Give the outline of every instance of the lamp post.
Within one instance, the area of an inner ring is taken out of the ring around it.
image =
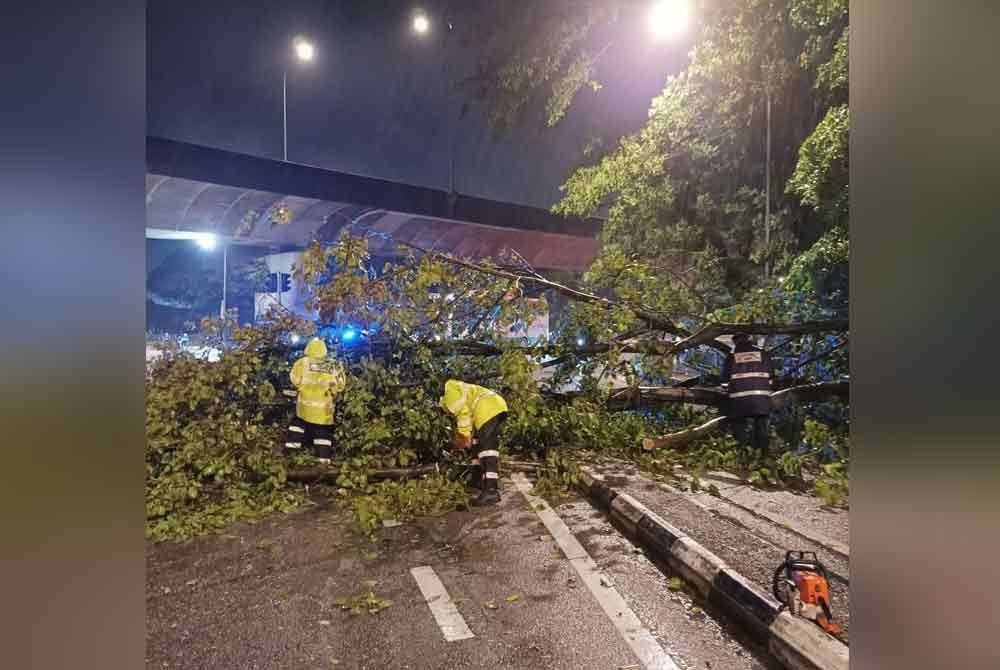
[[[222,240],[223,252],[223,263],[222,296],[220,306],[220,317],[224,319],[226,315],[227,301],[228,258],[228,244],[226,240]],[[209,233],[196,233],[193,238],[199,248],[204,251],[209,252],[214,250],[219,242],[219,238],[215,234]]]
[[[298,62],[308,63],[314,59],[315,53],[315,48],[313,44],[305,38],[300,35],[293,39],[292,45],[295,58]],[[288,162],[287,117],[287,63],[283,68],[282,88],[283,126],[283,161]]]
[[[228,269],[228,244],[223,241],[223,281],[221,307],[221,318],[225,319],[227,311],[227,291]]]
[[[770,86],[765,82],[766,114],[766,146],[765,179],[765,251],[764,276],[765,280],[769,277],[770,263],[770,206],[771,202],[770,195],[771,148],[771,97]]]
[[[450,38],[454,30],[454,23],[446,15],[444,23],[447,29],[442,49],[444,64],[446,95],[445,95],[448,123],[449,179],[448,210],[448,217],[453,219],[455,206],[457,199],[457,192],[455,182],[455,128],[451,118],[453,78],[447,51]],[[420,38],[429,35],[433,26],[430,17],[422,10],[416,10],[412,15],[411,30]]]

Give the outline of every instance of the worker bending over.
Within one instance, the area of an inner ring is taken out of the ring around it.
[[[305,355],[295,362],[290,373],[291,382],[297,389],[296,415],[288,427],[285,444],[288,450],[301,450],[305,444],[310,447],[312,452],[321,462],[328,463],[332,459],[333,440],[334,406],[336,396],[344,390],[346,383],[344,371],[338,362],[327,358],[327,346],[321,338],[311,338],[305,349]]]
[[[472,486],[481,489],[473,501],[475,506],[496,504],[501,499],[498,488],[499,470],[499,439],[503,424],[508,415],[508,408],[504,399],[494,391],[483,387],[452,379],[445,383],[444,394],[439,402],[440,406],[457,419],[453,444],[456,449],[466,451],[472,446],[473,431],[477,436],[478,452],[472,463]]]

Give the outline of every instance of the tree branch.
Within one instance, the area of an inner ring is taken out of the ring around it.
[[[566,286],[550,280],[529,274],[524,274],[488,267],[460,259],[449,255],[427,250],[407,242],[396,240],[399,245],[410,248],[447,263],[478,272],[518,281],[529,282],[554,290],[574,300],[601,305],[607,308],[624,307],[630,310],[639,318],[647,322],[658,330],[681,336],[689,335],[687,331],[669,319],[641,307],[616,302],[606,298]]]
[[[723,335],[732,335],[737,333],[775,335],[797,335],[824,332],[844,332],[849,330],[849,322],[846,318],[836,320],[814,321],[797,324],[780,325],[776,324],[737,324],[716,322],[709,324],[694,334],[674,345],[678,351],[709,343]]]
[[[323,467],[318,467],[289,470],[286,475],[287,481],[291,482],[312,484],[319,483],[335,483],[341,471],[335,467]],[[434,473],[441,471],[437,463],[406,468],[395,468],[375,470],[368,473],[368,479],[372,481],[393,480],[402,480]],[[520,461],[509,461],[503,460],[500,464],[501,469],[520,472],[533,472],[544,464],[540,463],[536,464]]]
[[[796,365],[790,372],[794,373],[808,365],[825,359],[848,344],[849,339],[845,338],[837,344],[826,351],[810,358],[803,362]]]
[[[653,342],[645,341],[619,345],[621,353],[630,353],[668,356],[701,346],[710,346],[726,353],[730,353],[730,348],[714,339],[720,335],[740,333],[763,334],[780,334],[795,335],[848,330],[848,320],[839,320],[808,322],[797,324],[743,324],[713,323],[703,328],[695,334],[674,343]],[[601,343],[594,343],[568,350],[563,346],[550,344],[512,347],[512,349],[535,355],[558,354],[592,355],[607,353],[613,345]],[[449,352],[466,348],[471,349],[472,355],[499,355],[503,352],[499,347],[474,341],[458,340],[436,345],[436,347]]]
[[[780,409],[793,400],[802,402],[820,400],[833,396],[844,398],[849,398],[849,382],[823,382],[792,387],[772,394],[771,399],[773,409]],[[647,438],[643,440],[643,449],[650,450],[660,448],[675,448],[712,433],[723,427],[728,417],[719,416],[701,425],[665,435],[658,438]],[[664,398],[676,398],[676,401],[685,402],[683,394],[664,394]],[[657,393],[668,391],[687,391],[687,389],[656,389]],[[718,393],[724,398],[726,394]]]
[[[644,438],[642,446],[645,451],[661,448],[675,448],[718,431],[723,427],[728,417],[720,416],[701,425],[670,434],[657,438]]]
[[[779,409],[786,406],[792,401],[807,402],[826,399],[832,397],[838,397],[845,401],[849,401],[849,382],[823,382],[790,387],[772,394],[771,399],[773,409]]]

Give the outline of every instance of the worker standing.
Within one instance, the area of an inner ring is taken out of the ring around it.
[[[305,355],[295,362],[290,373],[291,382],[297,389],[296,415],[290,424],[286,436],[285,447],[293,452],[302,449],[304,445],[311,447],[312,452],[321,462],[328,463],[332,459],[333,443],[334,406],[336,396],[344,390],[346,383],[344,371],[339,363],[327,357],[327,346],[321,338],[311,338],[305,349]]]
[[[452,445],[458,450],[465,451],[471,449],[474,432],[478,444],[476,457],[472,461],[472,485],[481,489],[472,502],[476,506],[496,504],[501,499],[498,488],[499,472],[499,440],[501,431],[508,414],[507,402],[497,393],[484,387],[451,379],[445,382],[444,393],[438,404],[456,419],[456,429]]]
[[[730,419],[730,427],[738,439],[746,442],[746,426],[749,418],[753,425],[750,443],[762,456],[767,454],[768,443],[769,417],[771,410],[772,378],[772,366],[770,356],[761,349],[753,345],[750,336],[744,333],[733,335],[734,350],[727,357],[723,366],[722,380],[725,385],[728,381],[728,406],[727,415]]]

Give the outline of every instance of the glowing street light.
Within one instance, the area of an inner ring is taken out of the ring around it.
[[[690,0],[656,0],[648,15],[648,25],[651,32],[656,38],[665,39],[673,38],[684,32],[690,25],[693,15],[693,11]]]
[[[419,11],[414,14],[412,22],[412,30],[419,35],[424,35],[429,32],[431,25],[429,17],[423,11]]]
[[[206,233],[202,234],[198,234],[194,239],[201,250],[210,251],[215,249],[217,242],[216,236],[210,233]]]
[[[298,59],[303,62],[310,62],[313,60],[315,53],[315,49],[314,45],[303,37],[299,36],[293,42],[295,53]]]

